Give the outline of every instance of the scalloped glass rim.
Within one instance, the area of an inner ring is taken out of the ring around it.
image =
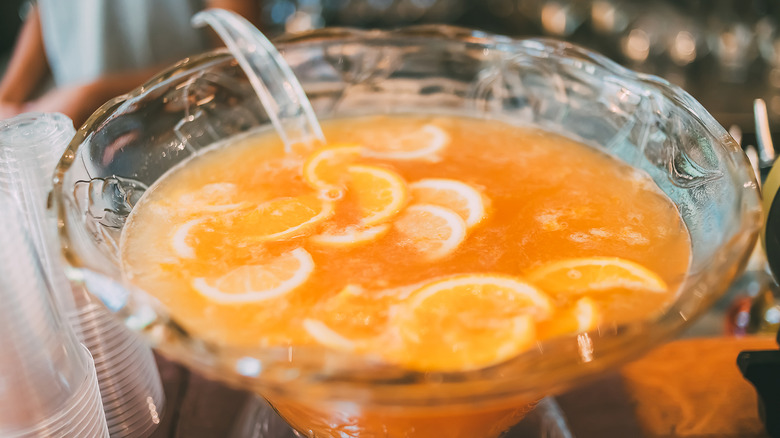
[[[180,325],[170,319],[161,305],[130,285],[121,283],[120,288],[129,291],[128,301],[114,310],[129,326],[131,321],[165,354],[235,385],[264,392],[278,392],[288,396],[369,401],[376,404],[400,405],[452,406],[509,397],[533,399],[562,390],[582,380],[634,358],[681,330],[691,318],[714,302],[728,285],[720,285],[720,290],[695,291],[684,302],[681,298],[666,312],[653,319],[615,327],[601,327],[594,332],[551,340],[505,363],[481,370],[446,373],[426,373],[404,370],[363,357],[358,357],[314,347],[252,349],[240,350],[215,346],[190,337]],[[740,221],[744,228],[718,250],[716,262],[735,273],[742,270],[756,238],[760,222],[760,205],[754,177],[739,146],[702,106],[685,91],[660,78],[631,71],[602,56],[566,42],[548,39],[516,39],[451,26],[423,25],[388,31],[328,28],[295,35],[282,36],[274,41],[282,53],[288,45],[329,40],[370,44],[372,40],[383,41],[439,40],[449,44],[469,44],[488,49],[520,51],[539,57],[557,56],[593,73],[603,69],[634,89],[660,92],[700,124],[716,139],[744,183]],[[69,265],[69,276],[76,281],[84,281],[85,274],[102,276],[89,270],[71,248],[66,222],[63,180],[75,157],[77,149],[89,134],[147,90],[195,69],[232,58],[225,50],[218,50],[182,60],[133,91],[108,102],[95,112],[79,130],[60,161],[54,176],[54,201],[63,253]],[[690,274],[682,290],[715,274],[709,271]],[[144,323],[138,326],[139,314],[145,315]],[[544,351],[556,351],[553,356]]]

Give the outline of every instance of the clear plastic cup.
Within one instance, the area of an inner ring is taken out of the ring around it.
[[[74,296],[69,291],[69,282],[62,272],[56,247],[50,244],[56,240],[56,228],[46,211],[46,201],[51,188],[50,175],[67,144],[76,133],[71,120],[62,114],[27,113],[10,119],[0,121],[0,189],[6,192],[16,199],[30,233],[30,238],[41,259],[45,273],[52,283],[52,288],[63,312],[70,314],[75,308]],[[74,326],[78,334],[78,324]]]
[[[70,119],[59,113],[28,113],[0,122],[0,190],[10,194],[20,205],[24,219],[31,231],[31,239],[40,257],[44,271],[60,307],[74,329],[79,339],[89,350],[92,355],[99,382],[103,405],[111,436],[116,438],[149,436],[159,422],[164,400],[163,388],[151,349],[113,317],[99,301],[79,286],[72,285],[64,274],[56,238],[56,226],[46,207],[51,187],[51,175],[65,148],[76,132]]]
[[[71,327],[58,311],[38,256],[33,246],[23,219],[15,200],[6,193],[0,192],[0,300],[0,363],[0,437],[47,437],[60,438],[81,437],[88,438],[109,436],[100,395],[96,371],[89,351],[79,343]]]

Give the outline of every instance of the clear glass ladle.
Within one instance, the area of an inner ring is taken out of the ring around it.
[[[299,82],[286,62],[270,41],[251,23],[236,13],[220,9],[208,9],[195,14],[192,20],[193,25],[197,27],[208,25],[216,32],[236,59],[248,78],[251,85],[257,94],[275,129],[289,152],[295,144],[312,144],[316,142],[324,143],[325,139],[312,107]]]

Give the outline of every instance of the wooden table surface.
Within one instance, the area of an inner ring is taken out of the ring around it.
[[[586,385],[556,397],[576,438],[600,438],[609,437],[632,438],[768,438],[758,417],[756,394],[751,385],[743,379],[736,365],[737,354],[744,350],[778,349],[772,337],[712,338],[679,340],[657,348],[641,359]],[[175,438],[238,437],[234,430],[242,410],[251,399],[249,394],[229,389],[218,383],[206,379],[172,362],[159,358],[160,369],[166,388],[167,403],[164,418],[152,438]]]

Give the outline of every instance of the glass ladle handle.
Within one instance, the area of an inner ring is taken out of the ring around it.
[[[323,133],[310,103],[297,79],[289,66],[270,41],[251,23],[236,13],[220,9],[207,9],[194,15],[191,23],[198,28],[208,25],[216,32],[236,59],[248,78],[251,85],[257,94],[273,125],[288,151],[296,144],[306,145],[325,141]]]

